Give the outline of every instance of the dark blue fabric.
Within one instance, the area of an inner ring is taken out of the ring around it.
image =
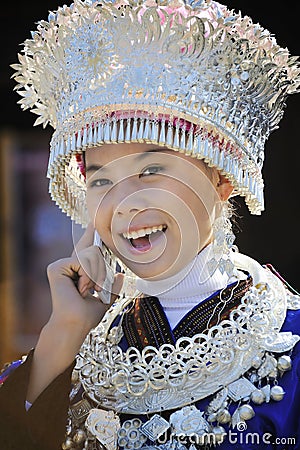
[[[237,429],[228,429],[225,424],[223,426],[228,434],[223,443],[217,446],[218,449],[223,450],[235,449],[244,450],[300,450],[300,357],[300,342],[295,347],[292,354],[292,369],[284,374],[279,380],[278,384],[283,387],[285,394],[284,399],[278,402],[272,400],[268,403],[260,405],[252,405],[256,415],[250,420],[246,422],[247,426],[247,430],[239,432]],[[298,311],[288,311],[284,324],[281,331],[289,331],[300,336],[300,310]],[[213,396],[196,403],[197,407],[203,412]],[[127,347],[126,339],[122,338],[121,348],[125,351]],[[229,408],[232,414],[237,406],[236,404]],[[143,421],[149,418],[140,417]],[[126,416],[123,420],[129,417]]]
[[[284,397],[279,403],[271,400],[269,404],[255,405],[254,408],[256,414],[254,418],[247,422],[247,430],[237,436],[236,449],[260,449],[293,450],[300,449],[300,385],[299,381],[300,373],[300,342],[295,347],[292,356],[292,369],[284,374],[279,383],[283,388],[286,393]],[[281,331],[290,331],[296,334],[300,335],[300,311],[288,311],[287,316]],[[258,433],[260,437],[259,445],[244,442],[247,436],[247,432],[250,440],[250,433]],[[233,448],[225,443],[221,447],[222,449]],[[290,438],[294,438],[295,442],[288,443]],[[263,435],[267,441],[269,444],[264,442]],[[272,435],[268,437],[267,433]]]
[[[4,383],[6,380],[11,374],[15,370],[22,364],[22,359],[15,361],[10,364],[9,365],[9,366],[2,371],[0,375],[0,385]]]
[[[252,405],[256,415],[250,420],[246,422],[248,428],[244,431],[240,432],[236,429],[229,431],[227,428],[228,438],[218,448],[225,450],[233,448],[243,450],[258,450],[262,449],[267,450],[300,450],[300,381],[300,342],[295,347],[292,356],[292,369],[284,374],[279,380],[279,385],[283,387],[285,394],[284,399],[278,402],[271,400],[268,404],[256,405]],[[300,311],[288,311],[284,325],[281,331],[291,331],[295,334],[300,334]],[[200,410],[205,409],[208,400],[197,403]],[[236,406],[230,410],[232,413]]]
[[[285,394],[284,399],[278,402],[272,400],[268,403],[260,405],[252,405],[256,415],[250,420],[246,422],[247,430],[239,432],[236,428],[230,430],[224,426],[228,434],[223,443],[219,446],[220,450],[238,449],[243,450],[300,450],[300,346],[300,341],[295,347],[292,354],[292,369],[284,374],[278,381],[278,384],[283,387]],[[289,331],[300,336],[300,311],[288,311],[286,318],[281,331]],[[205,399],[197,403],[197,407],[202,411],[206,408],[207,404],[210,399]],[[231,413],[235,410],[236,406],[229,408]]]

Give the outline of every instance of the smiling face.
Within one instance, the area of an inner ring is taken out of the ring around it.
[[[215,214],[215,208],[220,199],[219,194],[220,177],[200,160],[194,159],[168,149],[150,144],[133,143],[129,144],[108,144],[86,150],[87,196],[87,205],[90,218],[103,241],[121,261],[139,277],[150,279],[162,279],[173,275],[185,267],[212,239],[212,224]]]

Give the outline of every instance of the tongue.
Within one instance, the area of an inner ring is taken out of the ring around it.
[[[144,236],[135,239],[131,239],[131,244],[132,242],[133,247],[138,248],[142,248],[149,247],[149,249],[151,245],[149,239],[149,237],[148,236]]]

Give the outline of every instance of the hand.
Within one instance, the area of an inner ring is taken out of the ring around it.
[[[27,393],[27,400],[32,403],[49,384],[70,365],[76,356],[88,332],[99,323],[108,307],[90,294],[90,289],[100,290],[106,274],[105,262],[99,248],[93,245],[93,227],[89,225],[70,258],[62,259],[51,264],[48,268],[48,276],[51,290],[53,311],[50,319],[41,332],[34,353]],[[113,286],[112,302],[120,291],[123,281],[123,274],[116,274]]]
[[[78,325],[86,334],[89,330],[97,325],[102,318],[109,305],[104,305],[99,298],[95,298],[91,293],[91,290],[100,291],[106,276],[106,269],[105,262],[99,247],[93,245],[94,230],[91,223],[87,228],[84,234],[76,246],[70,258],[61,259],[49,265],[48,270],[48,276],[51,292],[53,308],[52,318],[59,323],[67,325]],[[117,295],[120,291],[123,283],[123,274],[116,274],[112,289],[112,302],[116,299]]]

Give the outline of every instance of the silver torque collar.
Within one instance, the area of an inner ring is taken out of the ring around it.
[[[101,322],[87,337],[81,349],[77,364],[82,384],[89,398],[104,407],[119,412],[133,414],[153,413],[183,407],[217,392],[239,379],[254,365],[256,360],[267,352],[280,353],[286,352],[293,348],[300,338],[296,335],[280,332],[287,310],[286,292],[281,282],[267,270],[255,263],[254,285],[243,298],[239,307],[231,313],[228,320],[224,320],[204,334],[197,334],[191,338],[181,338],[173,345],[166,344],[157,349],[148,345],[140,352],[132,346],[125,352],[118,345],[122,337],[121,319],[119,327],[111,327],[115,318],[123,313],[124,309],[132,300],[125,299],[117,301],[110,309]],[[237,257],[243,259],[243,255]]]

